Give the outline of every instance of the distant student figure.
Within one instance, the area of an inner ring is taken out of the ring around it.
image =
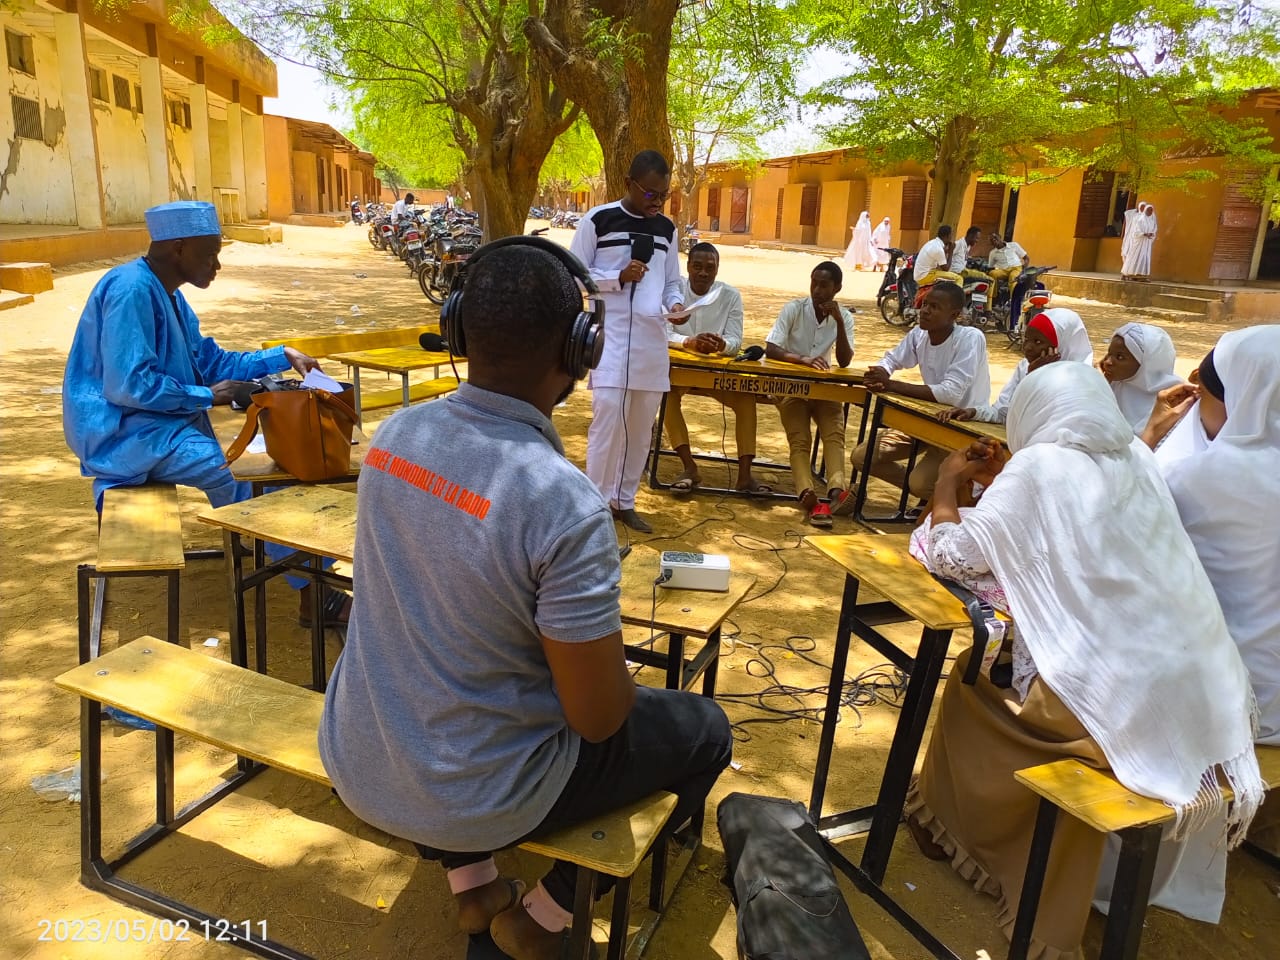
[[[954,247],[952,227],[943,223],[938,229],[936,236],[925,244],[918,253],[914,262],[913,275],[918,285],[922,287],[940,280],[950,281],[959,284],[963,278],[950,270]]]
[[[1172,340],[1164,330],[1153,325],[1140,323],[1127,323],[1117,330],[1100,365],[1101,371],[1109,382],[1122,413],[1131,424],[1136,434],[1142,433],[1150,417],[1159,392],[1184,381],[1174,373],[1176,354]]]
[[[950,281],[938,281],[928,293],[921,306],[919,323],[865,375],[867,389],[966,408],[984,406],[990,402],[990,378],[985,335],[975,328],[956,325],[964,300],[962,288]],[[926,445],[908,478],[903,463],[909,459],[915,440],[897,430],[881,430],[876,437],[876,450],[871,463],[871,474],[901,487],[905,479],[912,494],[925,501],[931,495],[940,466],[948,453],[938,448]],[[894,372],[919,366],[923,385],[892,379]],[[852,470],[855,475],[866,463],[867,443],[863,443],[852,454]]]
[[[872,235],[872,242],[876,263],[876,271],[883,271],[889,261],[890,257],[887,251],[892,245],[891,219],[886,216],[876,228]]]
[[[966,408],[954,407],[939,414],[938,419],[944,422],[952,420],[976,420],[986,422],[1005,423],[1015,390],[1029,373],[1051,362],[1062,360],[1093,365],[1093,349],[1079,313],[1065,308],[1053,308],[1037,315],[1028,323],[1023,342],[1024,359],[1020,361],[1012,376],[993,405]]]
[[[1135,280],[1146,282],[1151,271],[1151,265],[1153,245],[1158,231],[1158,226],[1153,205],[1146,203],[1140,203],[1136,210],[1127,211],[1125,215],[1125,231],[1122,243],[1122,279]]]
[[[868,211],[863,211],[852,231],[852,238],[844,256],[845,265],[854,270],[871,270],[876,262],[872,245],[872,230]]]
[[[840,402],[788,397],[778,399],[779,416],[787,436],[794,487],[810,524],[822,528],[832,527],[832,513],[849,513],[853,503],[844,478],[845,426]],[[808,366],[818,370],[830,370],[830,357],[833,347],[838,365],[846,368],[854,356],[853,314],[834,299],[842,287],[842,271],[836,263],[824,260],[811,273],[810,296],[791,301],[783,307],[766,342],[767,358]],[[820,502],[810,467],[811,422],[816,424],[822,440],[830,505]]]

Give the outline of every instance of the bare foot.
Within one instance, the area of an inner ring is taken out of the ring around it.
[[[458,909],[458,923],[461,931],[468,934],[477,934],[489,929],[491,923],[498,914],[518,904],[525,891],[525,884],[519,880],[503,877],[499,877],[489,883],[455,895],[455,899]]]
[[[494,942],[502,951],[515,960],[559,960],[563,951],[565,932],[549,932],[532,918],[520,902],[500,913],[493,919],[490,929]]]

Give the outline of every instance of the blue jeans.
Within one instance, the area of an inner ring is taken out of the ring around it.
[[[601,743],[581,742],[576,765],[560,796],[540,825],[523,840],[564,828],[637,801],[663,789],[677,794],[678,800],[665,832],[682,827],[705,803],[710,790],[732,758],[732,731],[726,716],[714,700],[697,694],[638,686],[634,706],[620,730]],[[556,861],[541,882],[554,901],[566,910],[573,911],[577,867],[569,862]],[[417,846],[424,859],[439,861],[446,870],[486,860],[492,852],[450,852]],[[611,889],[616,879],[600,874],[596,898],[602,897]]]

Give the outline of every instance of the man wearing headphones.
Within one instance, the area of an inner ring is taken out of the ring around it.
[[[502,951],[519,960],[559,957],[572,912],[576,867],[558,861],[532,891],[499,875],[491,852],[668,789],[679,796],[673,829],[699,810],[731,755],[732,735],[724,713],[708,697],[636,686],[627,670],[621,633],[618,547],[607,502],[564,454],[551,412],[598,361],[603,343],[600,310],[584,311],[582,291],[596,292],[585,267],[562,248],[539,238],[515,237],[490,243],[472,256],[441,313],[450,349],[468,359],[469,379],[447,400],[398,411],[381,426],[366,459],[359,489],[354,606],[347,640],[328,687],[320,734],[321,757],[340,797],[357,815],[380,829],[415,842],[425,857],[441,862],[457,902],[460,928],[471,935],[489,930]]]

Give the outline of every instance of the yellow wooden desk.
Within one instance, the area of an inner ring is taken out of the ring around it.
[[[721,391],[753,395],[763,402],[772,403],[781,398],[796,397],[812,400],[827,400],[861,408],[862,414],[859,426],[859,443],[866,429],[869,393],[863,385],[863,376],[849,368],[834,368],[824,371],[801,365],[766,359],[758,361],[738,361],[730,357],[707,355],[669,346],[671,386],[708,391]],[[675,451],[664,449],[659,441],[655,446],[650,459],[649,482],[653,489],[666,489],[671,486],[658,480],[658,467],[661,456],[675,456]],[[765,469],[788,470],[790,465],[757,461],[755,465]],[[735,489],[701,486],[704,492],[743,494]],[[719,463],[727,462],[724,457],[716,455],[697,455],[696,459]],[[663,424],[669,393],[662,400],[658,414],[658,424]],[[795,499],[795,494],[774,494],[781,499]],[[818,448],[816,437],[813,457],[816,468]]]
[[[846,575],[809,810],[827,840],[867,832],[860,870],[873,885],[882,882],[952,632],[972,625],[965,605],[908,554],[908,535],[867,534],[809,537],[806,541],[842,568]],[[910,676],[875,804],[823,817],[822,808],[841,703],[850,642],[854,634]],[[878,624],[917,620],[923,629],[914,658],[874,628]],[[882,602],[858,604],[859,585],[864,584],[885,598]]]
[[[351,579],[321,568],[323,558],[353,562],[358,498],[354,493],[330,486],[297,485],[219,508],[206,507],[197,519],[223,530],[228,567],[230,628],[233,662],[248,666],[245,594],[255,590],[255,667],[262,672],[266,671],[265,582],[286,572],[304,573],[316,585],[323,583],[349,588]],[[642,647],[628,648],[630,660],[664,669],[669,689],[687,689],[702,675],[704,695],[714,696],[722,624],[755,583],[755,576],[735,573],[727,593],[655,589],[652,581],[657,576],[658,551],[637,547],[622,564],[621,599],[622,621],[670,635],[665,654]],[[242,537],[282,544],[297,553],[269,564],[257,553],[256,569],[247,575],[243,567]],[[326,678],[324,638],[319,615],[320,589],[313,589],[312,678],[314,689],[323,690]],[[685,639],[703,639],[703,646],[687,661],[684,655]]]
[[[884,393],[876,394],[876,400],[871,418],[865,457],[859,469],[858,485],[855,494],[855,518],[864,522],[904,522],[909,490],[904,482],[897,515],[881,518],[866,518],[863,513],[877,434],[882,429],[896,430],[926,444],[950,451],[966,448],[977,439],[995,439],[1007,444],[1006,425],[973,421],[952,421],[945,423],[938,420],[938,415],[950,405]],[[907,476],[914,467],[919,445],[907,463]]]
[[[301,483],[294,476],[286,472],[266,453],[246,453],[231,464],[230,469],[235,480],[252,483],[254,496],[259,496],[266,487],[294,485]],[[229,406],[216,406],[209,411],[210,421],[219,444],[226,449],[239,434],[245,423],[245,412],[234,410]],[[326,483],[345,483],[355,481],[359,474],[368,446],[367,438],[356,436],[352,445],[350,466],[346,475],[321,482]]]
[[[384,348],[331,354],[330,359],[346,364],[351,368],[355,397],[355,407],[358,415],[362,413],[361,369],[366,368],[399,374],[402,381],[402,407],[409,407],[411,401],[409,376],[411,372],[434,367],[434,376],[439,377],[440,367],[450,363],[451,355],[446,352],[429,352],[417,346],[398,346]]]

